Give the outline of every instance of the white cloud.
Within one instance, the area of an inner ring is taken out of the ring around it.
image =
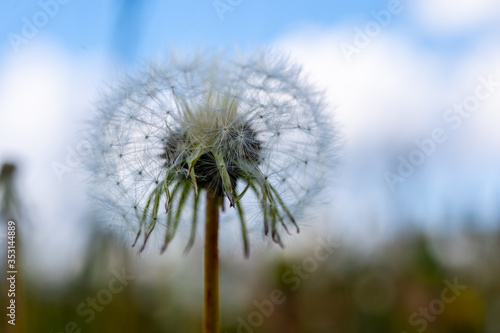
[[[464,96],[470,95],[477,84],[479,77],[490,78],[492,81],[494,91],[488,98],[481,102],[477,110],[471,113],[470,117],[464,121],[463,132],[463,138],[469,150],[469,154],[470,159],[495,157],[500,160],[500,152],[498,149],[498,143],[500,140],[500,102],[500,47],[488,43],[484,43],[460,64],[453,80],[454,84],[450,89],[460,93]]]
[[[79,268],[81,261],[75,259],[80,255],[86,240],[85,234],[89,228],[78,225],[87,213],[84,194],[81,187],[70,174],[60,183],[53,170],[51,164],[56,160],[65,164],[66,146],[72,147],[77,138],[77,118],[83,118],[84,112],[88,112],[93,80],[99,76],[100,63],[91,57],[83,61],[73,58],[58,47],[47,41],[37,42],[33,41],[20,53],[5,60],[0,68],[0,165],[7,159],[19,163],[18,181],[22,207],[22,223],[25,227],[25,245],[33,255],[27,258],[36,274],[49,275],[53,281],[64,279],[65,275]]]
[[[485,43],[462,58],[453,59],[414,44],[403,35],[386,31],[375,39],[348,63],[339,48],[340,42],[349,42],[348,27],[340,27],[335,30],[312,30],[295,31],[276,42],[279,46],[287,50],[301,62],[315,83],[326,90],[329,98],[335,102],[337,119],[349,143],[343,161],[347,170],[343,175],[336,199],[338,208],[330,209],[335,215],[335,223],[345,225],[347,230],[356,230],[358,238],[364,234],[372,243],[378,231],[378,238],[383,238],[400,224],[402,219],[410,219],[431,225],[443,223],[452,214],[457,222],[472,211],[476,211],[485,226],[498,213],[494,205],[499,195],[500,182],[489,165],[500,158],[498,147],[500,119],[500,88],[479,106],[471,117],[463,121],[463,126],[454,132],[443,120],[443,113],[455,103],[462,103],[465,98],[474,94],[479,78],[491,75],[500,83],[500,50]],[[397,154],[406,154],[415,147],[413,140],[427,138],[436,126],[445,129],[450,138],[435,151],[415,173],[402,184],[396,194],[391,194],[383,180],[385,171],[397,172]],[[486,191],[487,182],[494,182]]]
[[[313,81],[321,88],[326,89],[329,97],[337,108],[336,115],[350,141],[354,143],[360,141],[364,144],[368,141],[385,142],[389,140],[398,140],[417,136],[423,130],[427,130],[430,121],[434,119],[442,85],[438,64],[424,55],[419,53],[403,40],[383,35],[376,39],[349,63],[344,57],[339,46],[343,42],[349,41],[348,37],[339,30],[323,31],[311,31],[289,34],[277,43],[280,47],[291,52],[304,66]]]
[[[35,57],[24,54],[10,58],[3,64],[0,87],[0,132],[2,136],[2,150],[14,150],[23,154],[46,148],[52,143],[57,128],[61,126],[61,122],[64,118],[65,94],[67,88],[68,62],[60,53],[51,51],[47,49],[38,49]]]
[[[435,33],[440,32],[458,32],[473,28],[485,23],[491,22],[499,17],[500,11],[500,2],[497,0],[463,0],[459,1],[451,0],[421,0],[413,2],[415,18],[425,27]]]

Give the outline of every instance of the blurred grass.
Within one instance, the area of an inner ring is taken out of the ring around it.
[[[346,332],[367,333],[416,332],[425,327],[421,322],[411,325],[409,317],[443,297],[442,292],[446,287],[445,280],[467,286],[455,300],[445,305],[444,311],[427,322],[425,329],[419,331],[447,333],[499,332],[500,304],[500,291],[498,251],[500,247],[500,233],[481,234],[466,232],[466,239],[474,244],[481,257],[461,264],[447,262],[437,254],[432,244],[436,242],[453,243],[453,238],[432,239],[417,233],[407,234],[387,244],[369,256],[360,256],[354,249],[341,246],[309,272],[294,273],[294,268],[303,267],[304,259],[312,257],[317,245],[313,244],[302,256],[247,261],[222,257],[221,282],[233,280],[222,289],[222,332]],[[197,283],[201,268],[180,267],[181,273],[165,279],[161,271],[174,270],[173,263],[163,263],[164,267],[151,274],[140,268],[142,259],[131,253],[129,248],[108,235],[96,232],[89,247],[85,264],[81,273],[57,288],[48,290],[32,276],[24,276],[25,313],[22,332],[97,332],[201,332],[202,292]],[[103,306],[102,312],[95,312],[95,319],[86,323],[87,316],[78,315],[77,309],[81,303],[107,289],[114,269],[119,271],[123,268],[137,277],[121,291],[113,295],[111,302]],[[286,300],[281,304],[274,304],[271,316],[259,315],[255,303],[264,304],[276,288]],[[67,323],[74,321],[78,328],[64,331]],[[241,270],[245,268],[255,274],[242,274]],[[246,324],[247,329],[241,327],[242,319]],[[181,278],[195,274],[196,278]],[[290,282],[291,277],[297,278],[294,283]]]

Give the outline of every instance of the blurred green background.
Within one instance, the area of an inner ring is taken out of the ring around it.
[[[500,233],[481,234],[465,230],[458,239],[445,236],[436,238],[417,233],[403,234],[372,252],[361,254],[354,248],[344,247],[341,243],[324,247],[312,238],[302,244],[300,252],[272,251],[254,253],[250,260],[244,260],[242,256],[221,255],[221,332],[357,332],[361,333],[422,332],[457,333],[494,332],[500,331],[500,284],[499,280],[500,264],[496,255],[500,249]],[[95,232],[86,250],[85,261],[81,271],[58,285],[49,286],[29,273],[29,268],[22,265],[23,251],[17,257],[21,263],[18,276],[22,284],[18,285],[18,314],[17,331],[9,330],[4,332],[81,332],[132,332],[200,332],[202,316],[202,253],[199,245],[184,259],[179,254],[169,253],[158,259],[158,255],[139,256],[110,235]],[[470,253],[456,253],[460,247],[466,247]],[[468,257],[454,262],[457,255]],[[318,252],[322,261],[317,259]]]

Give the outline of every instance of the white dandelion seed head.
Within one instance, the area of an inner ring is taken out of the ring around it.
[[[300,69],[286,58],[271,52],[261,52],[249,58],[228,59],[204,55],[182,60],[170,59],[167,63],[152,65],[143,73],[122,78],[105,93],[98,105],[98,114],[90,130],[94,148],[92,157],[87,162],[94,184],[92,191],[107,220],[137,234],[136,240],[145,244],[151,234],[164,239],[164,249],[173,237],[179,225],[191,225],[195,230],[201,200],[197,194],[206,191],[224,197],[239,215],[244,229],[249,224],[259,222],[276,243],[281,244],[280,232],[288,226],[296,227],[302,212],[313,203],[331,175],[332,160],[336,134],[321,93],[309,86]],[[193,243],[195,231],[192,231],[188,247]]]

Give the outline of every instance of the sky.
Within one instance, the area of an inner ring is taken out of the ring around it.
[[[39,34],[47,34],[73,52],[78,53],[96,49],[108,49],[112,40],[113,51],[126,53],[121,55],[134,59],[134,53],[139,57],[154,55],[158,52],[164,52],[165,48],[182,46],[191,47],[209,46],[222,47],[231,47],[235,44],[241,47],[247,45],[260,46],[264,43],[268,43],[290,29],[303,24],[316,24],[322,26],[338,25],[342,22],[353,18],[365,16],[374,4],[384,5],[382,1],[360,1],[356,2],[338,1],[236,1],[188,1],[190,2],[152,0],[148,1],[78,1],[72,0],[53,9],[54,15]],[[47,6],[40,5],[45,1],[18,1],[4,6],[0,19],[2,23],[2,35],[22,30],[23,17],[30,19],[39,11]],[[120,21],[125,19],[127,24]]]
[[[88,208],[85,203],[85,186],[78,177],[78,165],[85,142],[78,133],[102,88],[117,72],[139,68],[150,60],[166,58],[173,49],[189,53],[206,49],[249,52],[261,48],[279,48],[302,64],[311,82],[325,92],[345,143],[339,169],[332,173],[336,186],[328,192],[332,202],[319,226],[355,244],[361,243],[368,249],[403,229],[416,228],[432,233],[449,232],[460,227],[473,227],[486,231],[498,227],[500,190],[499,160],[500,86],[500,2],[494,0],[344,1],[274,1],[224,0],[218,1],[43,0],[4,2],[0,7],[0,160],[14,160],[20,164],[20,185],[25,193],[26,213],[34,229],[33,246],[50,257],[59,248],[67,249],[60,259],[48,264],[68,268],[68,260],[83,247],[88,238]]]

